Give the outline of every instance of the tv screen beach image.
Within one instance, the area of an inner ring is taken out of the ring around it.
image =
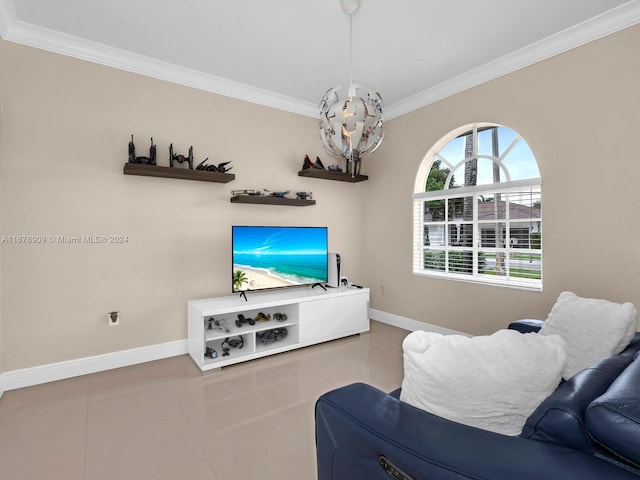
[[[323,227],[270,227],[234,226],[232,230],[233,264],[233,291],[254,290],[322,283],[327,282],[327,229]]]

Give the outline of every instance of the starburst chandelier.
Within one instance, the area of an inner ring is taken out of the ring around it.
[[[320,133],[322,144],[329,154],[335,157],[345,159],[347,172],[354,176],[359,175],[362,156],[373,152],[382,142],[384,135],[382,131],[383,118],[382,113],[383,102],[380,94],[367,84],[352,81],[352,46],[353,42],[352,27],[352,15],[359,5],[359,0],[341,0],[342,9],[349,15],[349,87],[344,91],[341,84],[331,88],[323,96],[320,103]]]

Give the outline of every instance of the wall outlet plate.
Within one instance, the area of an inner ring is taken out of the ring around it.
[[[119,320],[120,320],[118,311],[108,312],[108,325],[110,326],[114,326],[119,325]]]

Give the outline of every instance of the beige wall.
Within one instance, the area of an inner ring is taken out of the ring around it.
[[[0,42],[3,65],[0,200],[2,211],[0,230],[2,235],[126,235],[129,243],[116,245],[0,244],[2,276],[3,367],[6,371],[172,341],[186,339],[186,302],[190,299],[224,295],[231,293],[230,227],[234,224],[327,225],[330,250],[342,252],[345,270],[355,278],[362,278],[358,239],[363,228],[361,216],[364,185],[297,177],[305,153],[324,158],[314,119],[286,113],[7,42]],[[173,141],[175,152],[185,154],[192,144],[197,162],[208,156],[214,163],[231,160],[236,181],[224,184],[122,175],[130,135],[134,133],[138,155],[148,155],[149,137],[153,136],[158,148],[159,163],[168,166],[168,144]],[[266,206],[230,204],[230,190],[244,188],[312,191],[318,205],[305,207]],[[121,326],[107,327],[107,311],[120,310]]]
[[[544,317],[561,290],[640,304],[637,276],[640,258],[637,181],[640,177],[640,163],[634,152],[640,115],[640,60],[640,27],[635,27],[387,122],[385,143],[363,166],[371,180],[357,184],[298,178],[297,174],[305,153],[327,159],[318,141],[316,120],[207,93],[6,42],[0,41],[0,235],[126,235],[129,243],[117,245],[0,244],[1,367],[7,371],[186,338],[186,303],[188,299],[229,294],[231,224],[328,225],[330,249],[342,253],[345,274],[372,288],[372,308],[469,333],[488,333],[519,317]],[[431,145],[454,128],[482,120],[506,125],[523,135],[535,153],[543,176],[544,292],[538,293],[415,277],[411,274],[412,191],[418,166]],[[139,154],[146,152],[150,135],[158,145],[159,161],[167,164],[169,142],[182,154],[193,144],[197,160],[232,161],[237,179],[227,185],[122,175],[128,139],[133,132]],[[229,204],[231,189],[262,188],[312,190],[318,205],[304,208]],[[109,310],[121,311],[121,326],[108,328],[106,318]]]
[[[366,282],[372,289],[372,308],[474,334],[489,333],[518,318],[527,317],[545,318],[560,291],[570,290],[582,295],[640,304],[638,281],[640,262],[640,225],[638,221],[640,168],[637,147],[640,122],[640,26],[636,26],[387,122],[385,141],[369,164],[365,219],[365,259],[373,260],[366,263]],[[411,195],[417,171],[424,156],[436,141],[459,126],[482,121],[503,124],[517,131],[527,140],[537,159],[543,180],[543,221],[544,291],[540,293],[417,277],[411,274],[412,216]]]
[[[4,176],[2,159],[5,157],[4,147],[6,142],[2,141],[2,132],[4,131],[3,116],[4,106],[5,100],[2,94],[3,88],[4,55],[4,51],[2,47],[2,42],[0,39],[0,196],[2,191],[2,179]],[[0,246],[0,374],[4,371],[3,364],[3,349],[3,300],[4,296],[2,287],[3,283],[2,266],[2,249]],[[4,208],[4,204],[0,198],[0,226],[1,228]],[[2,383],[0,381],[0,397],[4,390]]]

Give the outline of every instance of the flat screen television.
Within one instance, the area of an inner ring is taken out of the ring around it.
[[[254,226],[232,226],[232,289],[234,293],[248,291],[300,286],[326,283],[328,279],[328,238],[327,227]]]

